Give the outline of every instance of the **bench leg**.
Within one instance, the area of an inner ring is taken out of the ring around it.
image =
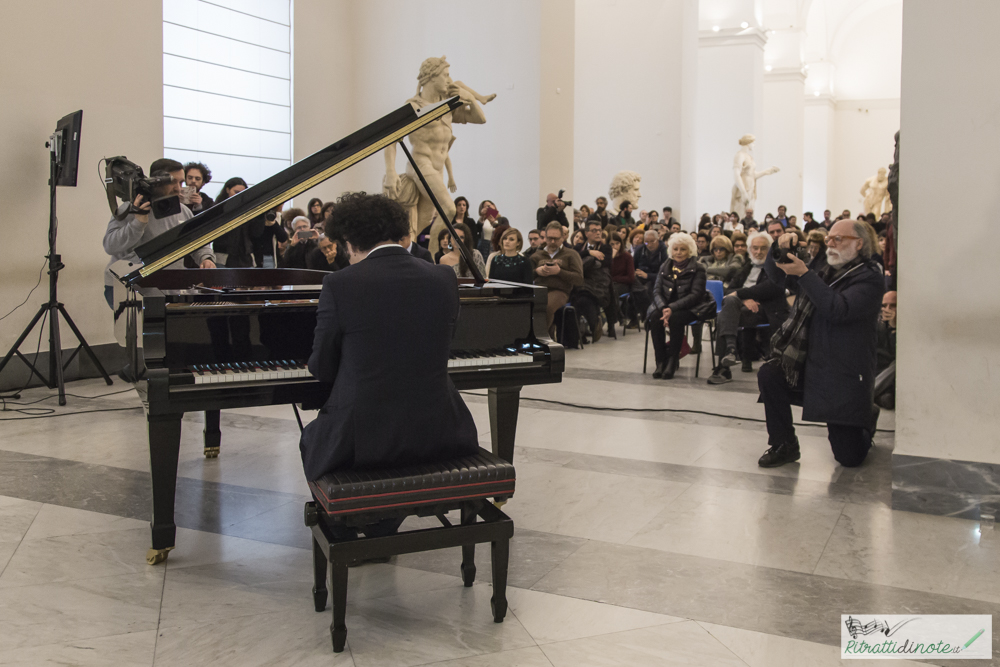
[[[461,567],[462,576],[465,587],[472,587],[474,582],[476,573],[475,558],[475,544],[462,545],[462,551],[463,557]],[[468,525],[476,523],[477,513],[475,507],[469,504],[462,505],[461,514],[461,525]]]
[[[331,625],[331,635],[334,653],[339,653],[343,651],[346,645],[347,630],[345,621],[346,612],[348,572],[347,563],[331,563],[331,580],[333,615],[333,621]]]
[[[491,600],[491,608],[493,612],[494,622],[498,623],[502,622],[506,614],[508,605],[506,595],[506,589],[509,555],[509,540],[504,539],[491,543],[493,587],[493,596]]]
[[[320,612],[324,611],[326,607],[328,596],[327,584],[328,562],[323,548],[314,537],[312,542],[313,548],[314,581],[313,594],[315,611]]]

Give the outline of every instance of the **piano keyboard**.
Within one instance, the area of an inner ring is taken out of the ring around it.
[[[305,361],[282,360],[280,361],[240,362],[217,364],[205,364],[195,365],[191,367],[195,384],[207,384],[282,380],[313,377],[308,370]]]
[[[453,369],[514,364],[531,364],[534,356],[529,352],[518,352],[508,348],[490,350],[452,350],[448,363],[448,368]]]

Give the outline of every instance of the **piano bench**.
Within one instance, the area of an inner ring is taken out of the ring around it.
[[[342,652],[346,643],[346,613],[348,565],[369,559],[462,546],[461,574],[466,587],[472,586],[475,578],[474,552],[476,543],[491,542],[493,596],[490,602],[495,623],[503,622],[507,610],[506,587],[510,539],[513,534],[513,522],[489,498],[499,503],[513,495],[515,483],[514,466],[481,448],[476,455],[408,468],[335,472],[309,483],[315,500],[305,504],[305,523],[312,530],[314,575],[313,599],[316,612],[325,611],[327,601],[327,574],[331,581],[333,616],[331,631],[334,652]],[[415,516],[437,516],[442,526],[373,537],[361,534],[358,529],[383,521]],[[453,510],[461,510],[461,522],[453,525],[444,514]]]

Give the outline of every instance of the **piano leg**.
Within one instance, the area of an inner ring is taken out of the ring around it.
[[[165,561],[169,552],[175,546],[176,527],[174,520],[174,506],[181,431],[182,414],[148,416],[148,435],[149,439],[153,510],[151,525],[152,539],[152,548],[148,550],[146,558],[148,564],[153,565]]]
[[[221,438],[221,431],[220,424],[221,416],[219,410],[205,411],[205,427],[203,432],[204,438],[204,454],[205,458],[217,458],[220,452]]]
[[[492,388],[488,388],[488,402],[493,453],[509,463],[513,463],[513,457],[521,386]]]

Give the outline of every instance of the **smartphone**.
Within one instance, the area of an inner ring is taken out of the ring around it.
[[[312,238],[314,234],[314,230],[300,230],[296,232],[296,236],[300,241],[305,240]]]

